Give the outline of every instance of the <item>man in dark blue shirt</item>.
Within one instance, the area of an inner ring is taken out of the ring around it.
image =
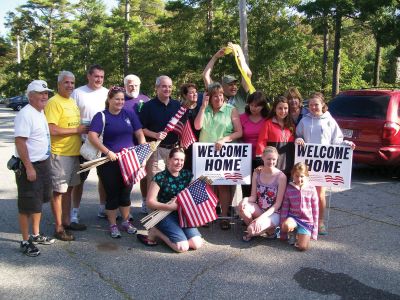
[[[149,159],[146,165],[148,188],[154,175],[164,170],[166,166],[166,162],[170,151],[178,142],[178,136],[173,132],[166,133],[163,131],[172,117],[177,113],[180,108],[180,102],[171,98],[172,86],[172,80],[168,76],[162,75],[157,78],[155,86],[157,96],[144,104],[140,113],[140,117],[143,127],[143,131],[147,141],[162,140],[159,146]]]

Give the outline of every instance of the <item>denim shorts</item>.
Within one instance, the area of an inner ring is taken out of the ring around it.
[[[298,224],[297,227],[297,234],[299,234],[311,236],[311,232],[305,228]]]
[[[177,212],[172,212],[165,218],[156,225],[157,229],[158,229],[164,234],[168,237],[171,242],[176,243],[189,240],[194,237],[198,236],[201,237],[201,235],[197,228],[181,228],[179,225],[179,220]]]

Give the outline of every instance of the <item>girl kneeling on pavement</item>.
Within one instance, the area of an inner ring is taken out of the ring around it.
[[[319,211],[318,202],[319,200],[316,188],[308,182],[308,167],[303,163],[298,163],[294,165],[291,173],[293,181],[288,184],[283,201],[281,209],[281,239],[285,240],[288,234],[288,240],[289,244],[294,245],[298,250],[303,251],[307,250],[309,248],[310,238],[317,240],[318,232],[318,223]]]
[[[182,169],[184,164],[185,156],[183,148],[174,148],[170,151],[167,163],[166,170],[162,171],[155,175],[150,185],[146,201],[147,207],[153,210],[172,211],[154,227],[150,229],[147,236],[140,234],[137,235],[138,240],[147,246],[153,246],[157,245],[156,239],[159,239],[166,243],[170,248],[177,252],[185,252],[191,249],[195,250],[200,248],[203,244],[203,240],[200,233],[197,228],[181,228],[179,225],[176,196],[189,185],[192,179],[193,175],[190,171]]]
[[[276,164],[278,159],[278,153],[275,147],[268,146],[263,150],[262,158],[264,166],[257,169],[253,172],[252,181],[252,187],[251,196],[242,200],[239,204],[239,215],[243,220],[247,226],[247,232],[243,237],[243,241],[248,242],[255,236],[266,234],[268,238],[276,238],[275,229],[280,223],[280,216],[279,212],[285,191],[286,187],[287,179],[283,172],[276,168]]]

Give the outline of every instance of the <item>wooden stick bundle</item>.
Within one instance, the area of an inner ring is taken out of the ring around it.
[[[140,221],[147,230],[148,230],[156,225],[163,219],[173,211],[171,211],[155,210],[146,216],[141,219]],[[166,204],[169,204],[173,201],[170,201]]]
[[[156,210],[141,219],[140,221],[147,230],[148,230],[156,225],[169,214],[173,211],[168,211]],[[212,184],[212,180],[209,178],[205,176],[200,176],[198,179],[203,181],[207,184]],[[173,201],[169,201],[167,204],[171,203]]]

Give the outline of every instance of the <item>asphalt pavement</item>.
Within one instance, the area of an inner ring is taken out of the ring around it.
[[[14,150],[13,139],[13,124],[14,112],[0,105],[0,227],[0,299],[225,299],[400,299],[400,179],[389,177],[386,172],[360,166],[353,169],[352,190],[331,193],[328,229],[329,234],[312,243],[310,251],[299,252],[284,242],[259,238],[245,244],[241,239],[243,228],[238,220],[230,231],[221,231],[218,224],[200,229],[207,244],[199,250],[178,255],[162,244],[155,247],[146,247],[138,242],[135,237],[124,233],[121,239],[115,240],[109,236],[106,221],[96,218],[98,201],[96,176],[93,170],[86,183],[80,213],[81,222],[88,225],[87,231],[76,233],[76,241],[70,242],[57,241],[54,245],[40,246],[41,256],[29,258],[18,251],[21,237],[17,220],[16,189],[14,174],[6,168],[6,163]],[[52,235],[54,223],[49,205],[45,204],[43,210],[41,229],[47,235]],[[139,213],[139,193],[136,186],[132,194],[134,223],[140,229],[138,233],[146,233],[138,220],[144,216]]]

